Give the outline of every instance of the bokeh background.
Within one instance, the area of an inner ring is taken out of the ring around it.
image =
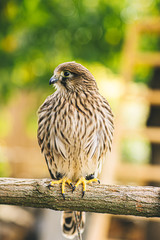
[[[59,64],[66,61],[76,61],[87,67],[96,78],[100,92],[107,98],[111,105],[115,116],[115,130],[113,148],[109,159],[106,163],[101,176],[102,182],[109,183],[137,185],[151,185],[158,186],[160,182],[160,43],[160,0],[114,0],[110,1],[104,0],[36,0],[32,1],[26,0],[0,0],[0,7],[0,177],[12,177],[37,178],[50,177],[43,157],[38,146],[36,137],[37,127],[37,109],[47,96],[55,90],[48,85],[54,69]],[[64,239],[61,233],[60,224],[60,213],[55,211],[33,209],[0,205],[0,240],[39,240]],[[137,217],[128,217],[94,214],[88,214],[86,228],[83,238],[89,240],[102,240],[106,239],[127,240],[158,240],[160,236],[160,221],[156,219],[149,220]]]

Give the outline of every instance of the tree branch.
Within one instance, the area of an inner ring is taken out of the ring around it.
[[[104,213],[116,214],[123,215],[131,215],[149,217],[160,217],[160,188],[156,187],[129,186],[107,185],[101,185],[94,183],[87,185],[87,190],[84,197],[82,199],[82,188],[79,186],[72,194],[72,189],[68,186],[66,186],[65,191],[66,198],[64,201],[61,192],[61,187],[58,185],[56,185],[49,190],[48,185],[51,180],[47,179],[27,179],[5,178],[0,178],[0,204],[6,204],[40,208],[47,208],[57,210],[65,210],[69,209],[71,210],[91,212]]]

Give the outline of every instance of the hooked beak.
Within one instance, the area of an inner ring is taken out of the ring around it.
[[[59,77],[53,76],[52,76],[49,81],[49,85],[56,83],[59,79],[57,78]]]

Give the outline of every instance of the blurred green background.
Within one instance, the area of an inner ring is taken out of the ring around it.
[[[0,136],[2,139],[9,134],[13,127],[10,114],[11,110],[6,110],[6,106],[12,103],[19,93],[35,92],[34,102],[30,104],[29,109],[27,113],[27,99],[24,108],[26,108],[25,125],[24,127],[27,135],[36,139],[37,120],[36,111],[47,95],[54,91],[48,86],[48,81],[57,65],[65,61],[76,61],[81,63],[88,67],[95,77],[102,92],[105,92],[111,103],[114,110],[119,100],[121,79],[120,78],[121,58],[127,26],[143,18],[159,16],[160,0],[134,0],[136,1],[124,0],[120,1],[114,0],[110,1],[102,0],[50,0],[44,1],[36,0],[32,1],[26,0],[1,0],[0,3]],[[139,42],[139,48],[143,51],[149,50],[154,51],[159,49],[158,35],[143,34]],[[135,73],[134,82],[148,84],[152,77],[153,73],[153,69],[148,66],[137,66]],[[124,158],[136,160],[132,153],[128,150],[133,143],[136,148],[136,142],[131,142],[127,141],[124,145],[123,150]],[[143,156],[139,155],[141,160],[143,158],[147,161],[146,154]],[[146,119],[147,109],[141,118]],[[126,123],[133,121],[131,116],[129,121],[127,118]],[[149,155],[149,151],[142,150],[145,153]],[[110,84],[106,85],[106,78]],[[133,114],[139,115],[139,112]],[[146,142],[144,148],[146,149]]]
[[[155,16],[159,15],[159,0],[134,0],[136,1],[124,0],[120,1],[114,0],[110,1],[102,0],[50,0],[44,1],[36,0],[32,1],[26,0],[0,0],[0,74],[1,78],[0,85],[0,104],[4,104],[5,102],[16,89],[27,89],[48,88],[46,81],[49,79],[54,68],[61,62],[75,60],[87,64],[100,63],[110,69],[115,73],[119,72],[120,59],[124,38],[126,24],[131,23],[141,18],[153,15]],[[144,37],[141,44],[144,49],[148,48],[157,49],[157,39],[150,37]],[[143,79],[140,75],[137,79]]]
[[[123,48],[129,26],[139,21],[143,22],[143,19],[152,19],[160,16],[160,0],[109,0],[32,0],[0,0],[0,177],[26,177],[30,178],[49,177],[47,168],[38,146],[36,137],[37,127],[37,117],[36,113],[38,108],[45,98],[55,90],[49,86],[49,80],[53,73],[54,68],[59,64],[66,61],[76,61],[84,65],[92,72],[96,79],[101,93],[109,100],[116,118],[117,113],[122,111],[118,108],[120,99],[124,92],[125,85],[121,73],[122,63],[122,59],[124,52]],[[129,163],[142,165],[149,163],[152,155],[152,147],[148,139],[143,137],[134,137],[128,132],[125,137],[120,143],[120,158],[123,163]],[[48,234],[52,228],[41,220],[48,231],[42,233],[41,237],[33,236],[28,230],[33,232],[33,227],[37,235],[38,220],[33,220],[33,214],[35,219],[38,219],[34,211],[30,216],[32,224],[23,226],[24,231],[15,233],[15,228],[7,225],[3,217],[11,214],[11,210],[6,210],[5,214],[0,214],[0,239],[4,240],[20,240],[24,239],[43,240],[48,240],[52,239],[52,233]],[[148,117],[150,113],[150,105],[143,101],[138,102],[136,98],[123,104],[122,116],[125,127],[132,130],[146,127]],[[148,65],[135,66],[133,82],[131,88],[135,93],[139,89],[143,91],[150,85],[154,77],[155,69]],[[146,33],[140,38],[138,47],[140,51],[160,51],[160,43],[158,35]],[[130,238],[135,234],[129,236],[122,239],[133,240],[156,240],[156,238],[145,238],[143,234],[136,238]],[[12,223],[19,226],[14,220],[14,212]],[[19,220],[20,224],[22,215],[20,211]],[[56,217],[52,217],[52,221],[57,221]],[[57,235],[57,239],[62,239],[62,236]],[[157,79],[160,82],[160,73]],[[156,118],[159,116],[157,109]],[[134,180],[130,184],[135,184]],[[7,234],[11,232],[11,236]]]

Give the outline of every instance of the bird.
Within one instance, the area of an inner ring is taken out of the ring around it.
[[[49,80],[49,84],[54,86],[56,90],[49,96],[46,99],[40,107],[38,111],[38,128],[37,135],[38,141],[41,151],[44,155],[52,180],[48,187],[52,187],[56,184],[61,184],[61,191],[64,200],[65,198],[65,185],[67,184],[71,187],[73,191],[82,183],[82,198],[86,191],[86,185],[93,182],[99,182],[97,177],[100,172],[104,161],[111,150],[114,127],[114,117],[110,106],[107,100],[100,94],[95,78],[88,69],[79,63],[73,61],[59,64],[55,69],[53,75]],[[64,236],[71,239],[77,235],[80,236],[84,229],[85,216],[83,212],[73,212],[68,210],[62,213],[62,228]]]

